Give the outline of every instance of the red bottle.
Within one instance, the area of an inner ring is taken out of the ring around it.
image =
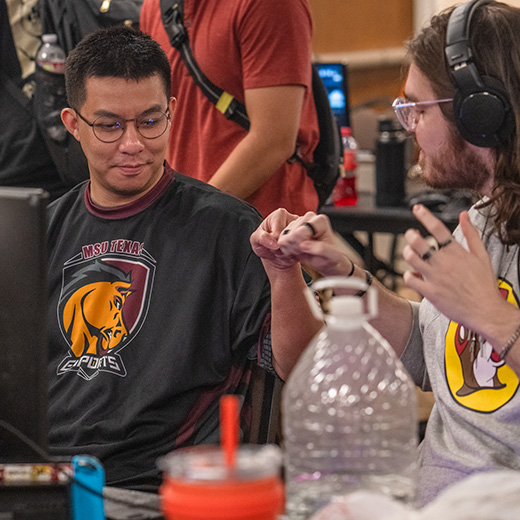
[[[336,206],[347,206],[356,205],[358,197],[356,185],[357,167],[357,151],[358,145],[354,137],[352,136],[350,127],[342,127],[341,131],[344,148],[344,174],[338,180],[332,195],[333,201]]]

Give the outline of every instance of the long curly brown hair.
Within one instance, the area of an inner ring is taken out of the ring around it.
[[[518,130],[520,126],[520,9],[496,1],[489,1],[481,4],[474,13],[471,21],[470,42],[476,66],[480,74],[500,80],[509,98],[514,126],[506,141],[496,147],[496,163],[492,196],[490,200],[482,205],[493,205],[494,227],[501,241],[505,244],[511,245],[520,243],[520,136]],[[450,15],[455,7],[451,7],[432,18],[430,25],[423,29],[420,34],[407,44],[408,52],[405,64],[405,73],[412,61],[432,84],[433,91],[439,98],[450,98],[454,96],[455,90],[445,56],[446,31]],[[452,104],[440,104],[444,117],[455,126]]]

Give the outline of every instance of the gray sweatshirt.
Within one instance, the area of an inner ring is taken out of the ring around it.
[[[473,473],[508,468],[520,470],[520,398],[518,394],[519,378],[498,356],[489,345],[468,329],[450,320],[425,299],[419,304],[414,303],[414,325],[408,344],[401,358],[417,385],[434,393],[435,401],[428,424],[425,438],[420,447],[420,469],[419,494],[421,505],[429,502],[443,489]],[[502,296],[518,307],[519,284],[518,275],[518,246],[507,247],[500,242],[496,234],[492,234],[488,209],[478,210],[474,206],[470,211],[471,220],[480,231],[498,281]],[[463,233],[457,228],[454,233],[455,240],[465,244]]]

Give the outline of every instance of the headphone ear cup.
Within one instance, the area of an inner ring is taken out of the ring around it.
[[[501,82],[491,77],[485,76],[480,78],[486,89],[470,92],[457,90],[454,100],[454,114],[457,127],[463,138],[472,144],[482,147],[495,147],[506,140],[512,129],[512,122],[509,103]]]

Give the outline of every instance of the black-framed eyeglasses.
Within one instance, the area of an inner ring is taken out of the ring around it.
[[[123,136],[128,122],[135,122],[136,128],[139,134],[146,139],[155,139],[164,134],[167,129],[170,118],[169,108],[166,112],[158,111],[153,111],[132,119],[120,119],[116,117],[106,116],[101,116],[97,118],[92,122],[88,121],[78,110],[74,109],[77,115],[88,125],[92,128],[95,137],[102,142],[107,143],[112,143],[118,140]]]
[[[429,101],[413,102],[404,97],[399,97],[394,100],[392,106],[393,108],[398,120],[405,130],[411,132],[415,130],[419,119],[419,114],[418,107],[442,103],[452,102],[454,98],[449,98]]]

